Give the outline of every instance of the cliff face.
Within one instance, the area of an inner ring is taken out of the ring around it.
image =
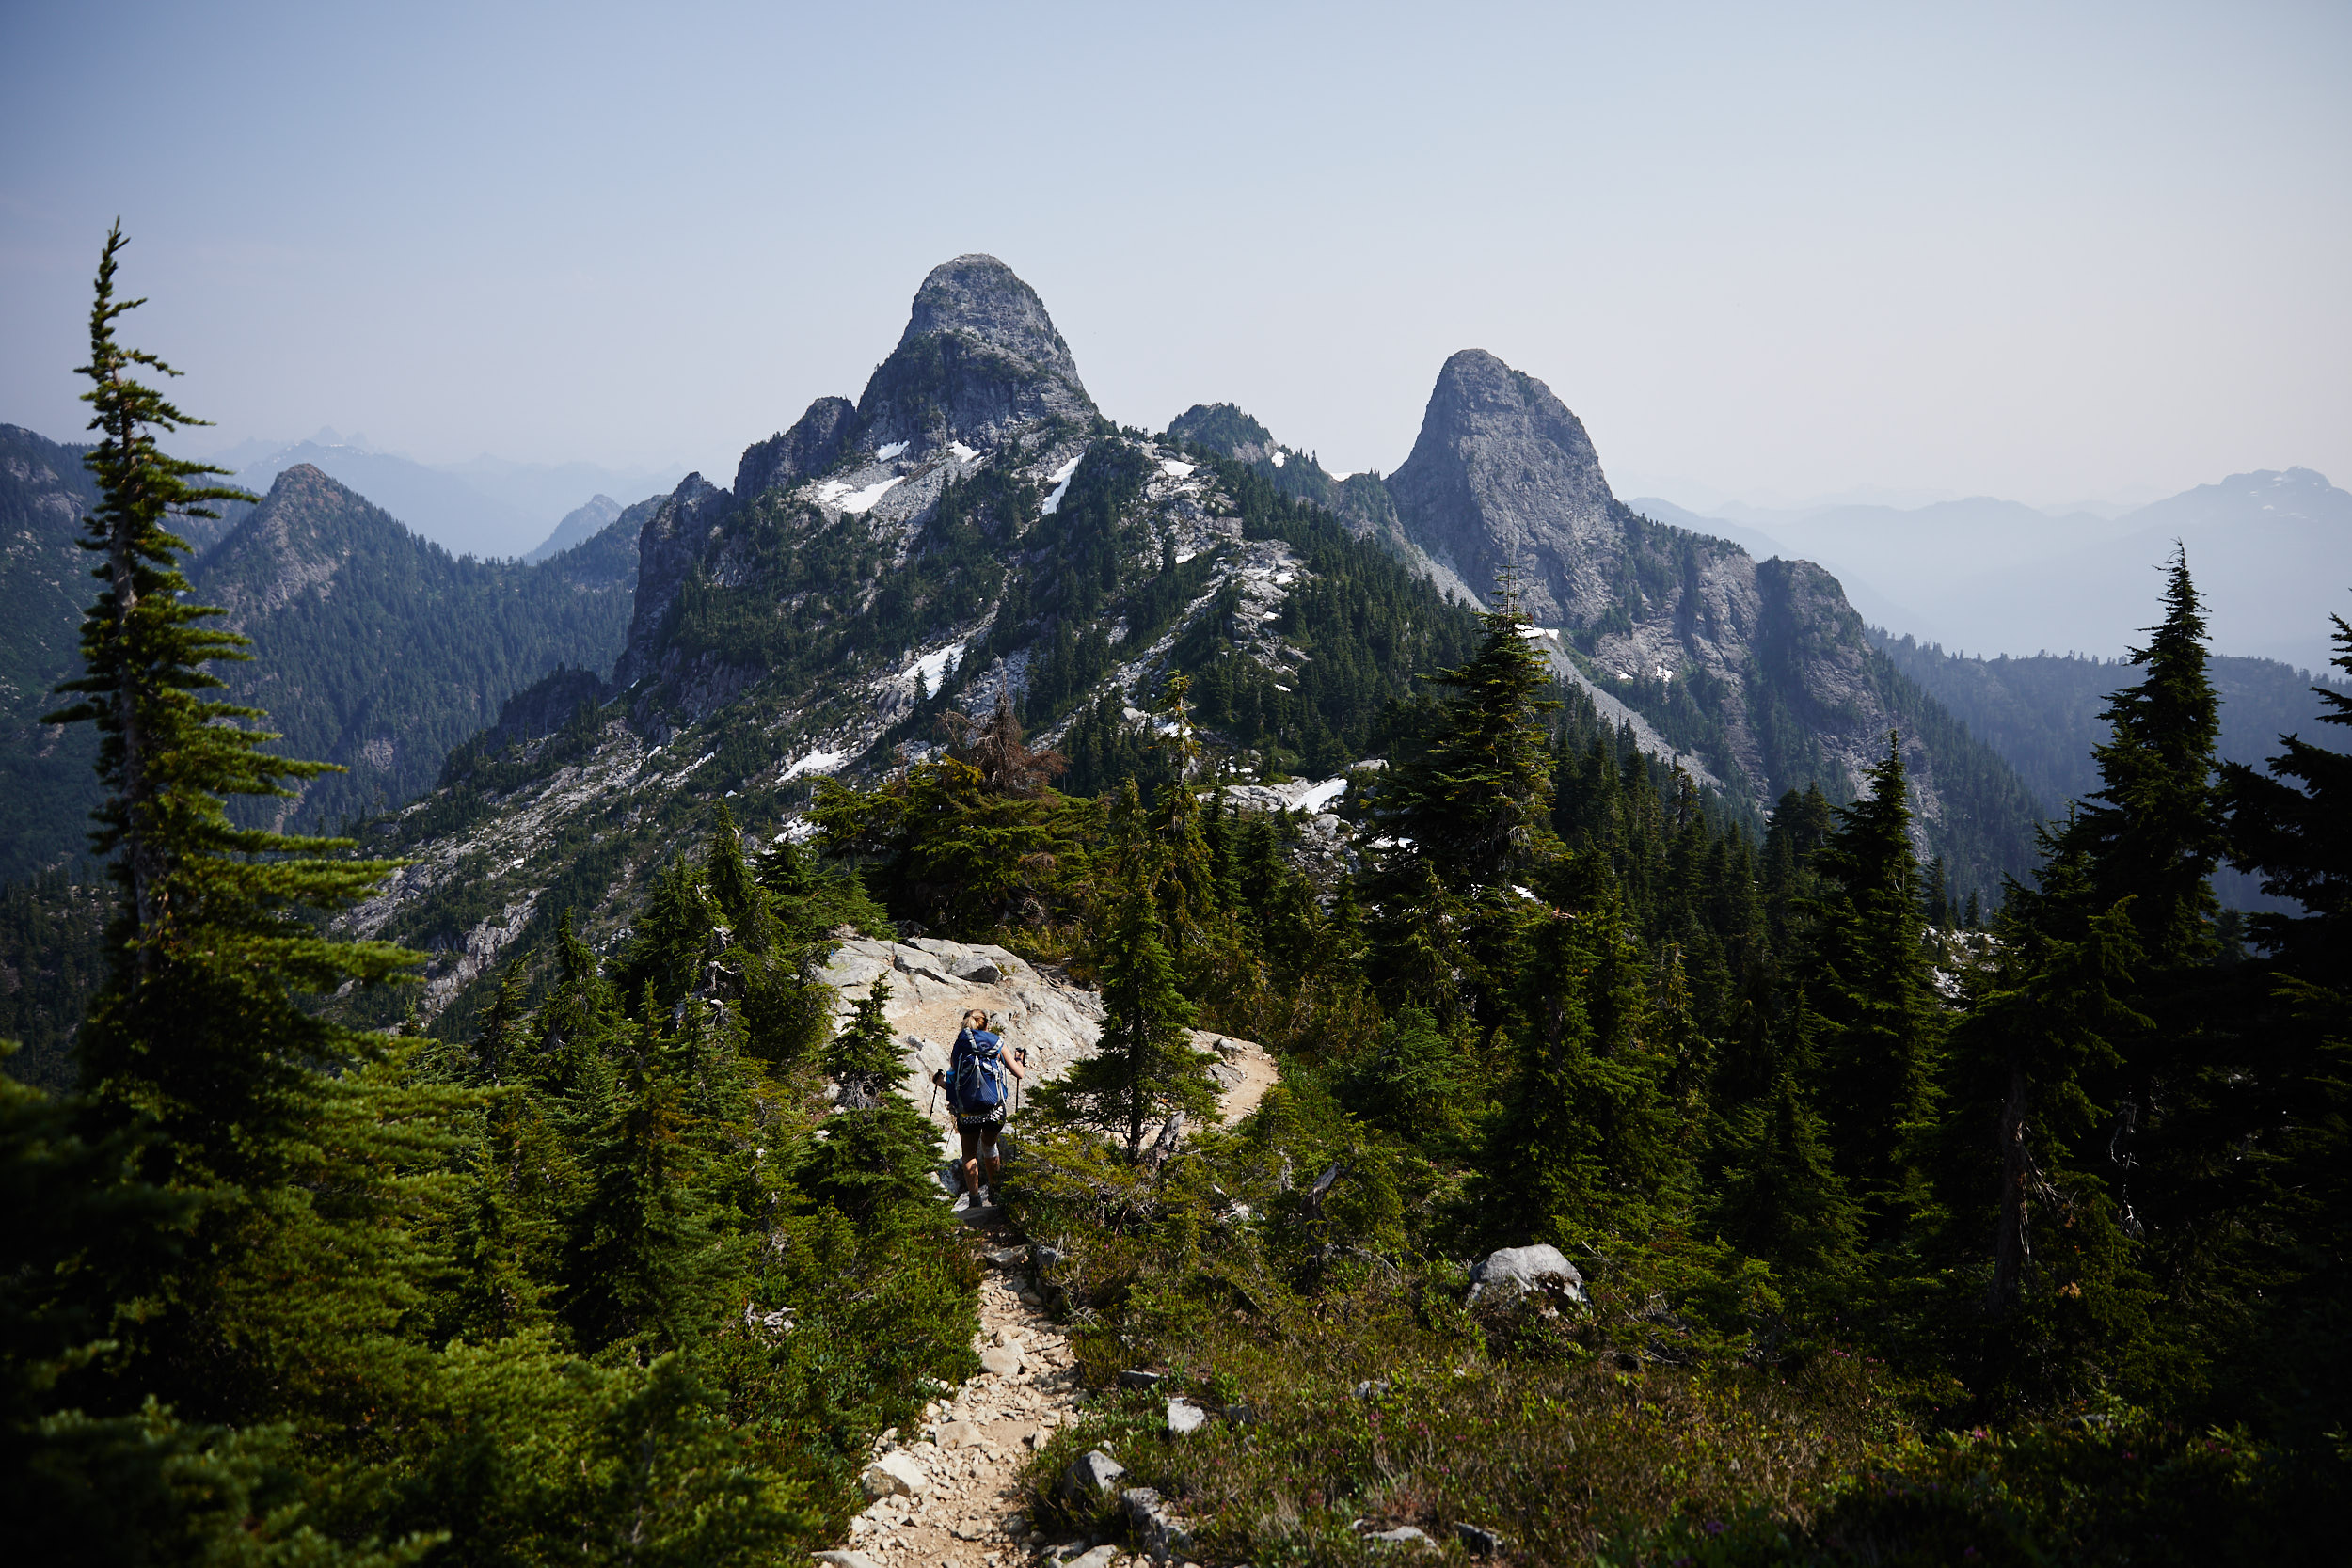
[[[1490,600],[1499,572],[1516,568],[1520,604],[1536,623],[1560,634],[1544,643],[1564,673],[1628,705],[1758,805],[1817,780],[1835,794],[1851,786],[1899,731],[1923,817],[1931,827],[1945,812],[1939,774],[1956,764],[1968,773],[1990,763],[1955,727],[1931,722],[1921,700],[1873,648],[1836,578],[1815,563],[1775,559],[1759,563],[1735,544],[1647,520],[1613,497],[1583,424],[1546,386],[1481,350],[1455,354],[1439,372],[1412,455],[1387,482],[1407,541]]]
[[[1089,424],[1097,413],[1068,348],[1037,293],[994,257],[972,253],[935,267],[918,290],[899,342],[870,380],[857,410],[862,435],[877,448],[903,441],[919,453],[958,439],[973,447],[994,446],[1025,426],[1055,420]]]
[[[1516,565],[1523,574],[1520,601],[1540,626],[1582,625],[1599,617],[1613,599],[1626,553],[1622,524],[1592,443],[1580,420],[1544,385],[1481,350],[1466,350],[1450,357],[1440,372],[1411,455],[1387,481],[1408,536],[1484,595],[1491,594],[1498,571]]]

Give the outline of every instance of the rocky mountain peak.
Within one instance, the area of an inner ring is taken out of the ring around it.
[[[1525,574],[1524,603],[1539,624],[1557,625],[1605,605],[1613,594],[1611,569],[1624,549],[1616,505],[1585,427],[1547,386],[1484,350],[1465,350],[1451,356],[1439,372],[1413,452],[1387,482],[1407,536],[1485,595],[1504,565],[1515,564]]]
[[[954,333],[1077,383],[1075,363],[1038,293],[999,259],[981,253],[962,255],[932,269],[914,295],[909,322],[898,345],[901,350],[924,336]]]
[[[918,452],[961,441],[977,448],[994,446],[1023,428],[1054,420],[1090,423],[1097,411],[1078,376],[1073,358],[1037,293],[994,257],[971,253],[935,267],[916,293],[906,329],[892,355],[877,369],[857,409],[856,443],[878,450],[902,441]]]

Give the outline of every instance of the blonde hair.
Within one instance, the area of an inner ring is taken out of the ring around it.
[[[963,1016],[964,1022],[968,1025],[975,1017],[980,1020],[980,1027],[984,1029],[988,1026],[989,1016],[984,1009],[975,1008],[968,1008]]]

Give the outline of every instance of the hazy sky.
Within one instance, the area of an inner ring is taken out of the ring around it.
[[[0,420],[72,437],[90,272],[108,219],[125,221],[130,288],[153,297],[132,334],[190,372],[177,391],[231,439],[339,428],[419,457],[691,464],[726,481],[739,451],[824,393],[858,394],[929,266],[963,250],[994,252],[1041,291],[1105,412],[1155,429],[1194,401],[1233,399],[1336,469],[1398,464],[1443,356],[1477,345],[1544,379],[1587,421],[1619,493],[1770,500],[1870,487],[2053,501],[2162,495],[2237,470],[2303,464],[2352,483],[2352,7],[2342,5],[1525,7],[1012,6],[94,6],[14,0],[1,8]]]

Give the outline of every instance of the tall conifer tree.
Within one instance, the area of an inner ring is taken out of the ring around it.
[[[98,556],[101,591],[83,626],[84,675],[60,687],[82,700],[53,718],[98,726],[106,799],[92,843],[122,892],[113,975],[94,1001],[81,1037],[84,1076],[104,1123],[137,1133],[142,1179],[198,1202],[188,1244],[141,1248],[127,1278],[92,1283],[152,1304],[120,1332],[130,1355],[119,1368],[198,1418],[244,1419],[306,1409],[322,1433],[396,1400],[399,1357],[389,1339],[430,1262],[400,1217],[420,1196],[411,1171],[431,1152],[451,1101],[403,1086],[393,1043],[338,1025],[300,998],[390,978],[413,959],[396,946],[332,940],[310,918],[370,892],[390,864],[334,858],[350,844],[232,826],[226,797],[283,795],[329,766],[271,756],[258,711],[205,697],[223,683],[205,665],[244,657],[244,639],[203,625],[218,611],[186,602],[169,522],[240,493],[195,483],[216,470],[164,455],[153,435],[195,422],[137,376],[177,372],[117,341],[116,323],[137,304],[114,293],[123,238],[118,226],[103,249],[90,321],[89,402],[99,440],[87,458],[101,493],[83,545]]]
[[[1826,886],[1804,985],[1823,1022],[1820,1094],[1839,1171],[1872,1210],[1876,1238],[1891,1236],[1907,1183],[1906,1143],[1928,1111],[1942,1013],[1926,951],[1918,868],[1908,834],[1912,815],[1899,737],[1890,736],[1887,756],[1866,774],[1864,797],[1836,812],[1836,825],[1815,861]]]

